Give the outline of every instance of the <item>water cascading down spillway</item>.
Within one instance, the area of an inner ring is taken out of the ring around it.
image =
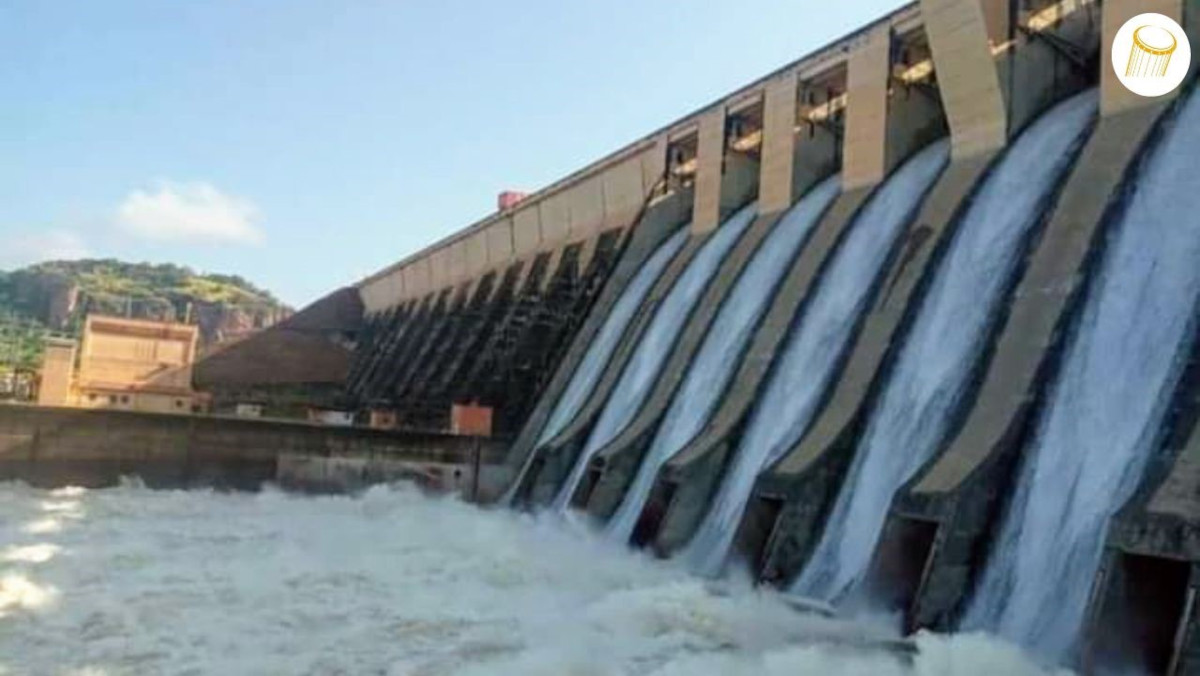
[[[641,266],[620,295],[572,375],[560,398],[556,401],[551,414],[539,435],[536,445],[544,444],[563,430],[577,414],[594,389],[630,323],[652,287],[670,262],[686,243],[689,229],[685,226],[663,242]],[[536,454],[529,453],[518,476],[523,476],[529,469]],[[513,482],[505,501],[511,501],[520,483],[519,479]]]
[[[1162,440],[1161,428],[1195,328],[1200,292],[1200,193],[1196,188],[1193,164],[1200,149],[1200,98],[1194,92],[1151,152],[1114,227],[1079,320],[1066,349],[1063,364],[1025,456],[1017,488],[978,589],[969,606],[962,626],[996,632],[1055,662],[1070,659],[1077,646],[1090,591],[1100,565],[1104,537],[1110,518],[1135,490],[1148,460]]]
[[[754,219],[757,205],[752,204],[742,209],[720,226],[686,268],[658,309],[621,375],[571,471],[554,500],[553,507],[560,512],[567,508],[585,473],[592,455],[618,435],[630,422],[648,394],[690,314],[723,260]]]
[[[840,191],[840,177],[826,179],[812,190],[785,215],[763,242],[738,279],[734,288],[724,302],[652,442],[635,478],[607,527],[609,537],[621,541],[629,540],[663,463],[699,432],[724,391],[780,280],[808,234]]]
[[[555,404],[552,414],[539,436],[539,444],[547,441],[559,433],[573,419],[595,387],[598,380],[630,322],[651,288],[671,260],[683,246],[687,239],[688,233],[686,227],[674,234],[662,244],[638,271],[605,320],[583,359],[573,373],[569,384]]]
[[[714,576],[724,563],[756,476],[767,465],[776,460],[803,434],[824,391],[832,379],[838,359],[902,230],[912,219],[922,199],[948,160],[949,143],[941,140],[916,154],[885,183],[856,217],[848,235],[835,252],[827,270],[822,274],[813,298],[794,320],[791,337],[733,458],[710,509],[694,537],[680,554],[695,571]]]
[[[793,592],[827,601],[840,601],[866,573],[895,492],[937,451],[970,383],[970,375],[982,353],[1005,292],[1009,288],[1026,246],[1060,183],[1071,167],[1097,109],[1097,93],[1090,90],[1054,107],[1024,132],[990,173],[963,216],[963,220],[921,303],[912,329],[904,343],[876,409],[871,414],[849,470],[813,555],[792,587]]]

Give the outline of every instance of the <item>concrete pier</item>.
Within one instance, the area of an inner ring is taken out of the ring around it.
[[[762,562],[761,577],[781,584],[789,581],[809,555],[850,462],[889,362],[894,356],[897,337],[910,319],[910,308],[923,289],[925,277],[952,234],[958,212],[990,165],[991,156],[986,154],[952,161],[934,186],[913,224],[910,236],[913,250],[895,260],[886,274],[882,292],[872,304],[827,403],[809,426],[809,431],[779,463],[761,477],[752,498],[755,504],[742,525],[747,537],[741,537],[742,554]],[[754,523],[755,515],[775,515],[775,523]],[[769,535],[765,541],[748,537],[755,532]],[[746,550],[747,545],[762,548]]]
[[[555,403],[562,394],[609,313],[630,281],[656,248],[661,244],[677,229],[689,221],[692,208],[691,189],[667,196],[648,208],[619,263],[588,316],[587,321],[579,330],[517,438],[511,445],[505,464],[509,482],[515,482],[523,478],[532,483],[539,471],[532,471],[522,478],[518,475],[528,461],[551,414]],[[603,401],[615,383],[614,376],[604,378],[598,383],[590,399]],[[623,341],[616,354],[624,353],[627,360],[630,348]],[[581,418],[587,415],[585,411],[580,413]]]
[[[1030,425],[1046,394],[1045,383],[1053,381],[1065,328],[1080,307],[1079,293],[1088,278],[1111,213],[1131,186],[1132,174],[1152,132],[1173,97],[1157,100],[1134,97],[1116,81],[1109,50],[1102,48],[1104,68],[1097,74],[1101,87],[1101,119],[1076,163],[1009,306],[1006,324],[997,338],[993,357],[981,380],[977,399],[942,453],[898,495],[877,556],[912,560],[906,567],[919,572],[917,577],[900,582],[895,592],[898,603],[906,608],[912,626],[951,627],[978,571],[977,556],[999,515],[1030,434]],[[1141,3],[1110,2],[1104,4],[1102,33],[1110,37],[1133,15],[1154,9],[1183,20],[1181,3],[1164,3],[1153,8]],[[926,528],[931,536],[905,548],[898,544],[918,524]],[[882,566],[897,566],[897,562],[879,561]]]
[[[657,310],[680,276],[710,236],[711,232],[693,235],[669,264],[652,288],[610,360],[608,367],[585,405],[563,431],[542,445],[532,450],[538,454],[527,473],[519,479],[523,484],[518,491],[523,500],[540,506],[551,501],[573,466],[606,402],[618,382],[621,373]]]
[[[918,221],[925,229],[926,248],[889,274],[889,290],[880,307],[873,309],[843,373],[824,409],[792,452],[761,479],[745,530],[760,536],[743,538],[743,543],[762,550],[743,553],[763,561],[762,577],[783,583],[795,575],[811,553],[861,437],[864,426],[915,308],[937,259],[973,189],[1007,139],[1051,103],[1078,91],[1089,80],[1073,64],[1058,77],[1045,78],[1040,75],[1048,63],[1069,59],[1031,34],[1019,33],[996,2],[928,2],[922,4],[937,78],[952,136],[952,163],[930,196]],[[1077,13],[1064,17],[1055,27],[1055,40],[1077,40],[1085,17]],[[754,523],[757,515],[768,515],[768,523]],[[1092,34],[1089,42],[1094,50],[1099,36]],[[764,543],[762,533],[771,533]]]
[[[1196,603],[1200,588],[1200,506],[1195,498],[1200,494],[1200,334],[1180,385],[1162,448],[1151,462],[1142,486],[1112,521],[1106,545],[1106,554],[1092,595],[1087,634],[1090,638],[1084,652],[1085,665],[1101,665],[1116,659],[1140,658],[1141,662],[1162,673],[1189,674],[1200,671],[1200,619]]]
[[[1097,195],[1120,196],[1122,180],[1162,108],[1158,105],[1103,119],[1085,147],[1012,300],[1007,323],[996,342],[995,353],[983,379],[979,394],[963,426],[938,459],[900,494],[893,508],[892,534],[904,532],[904,519],[938,524],[938,534],[926,552],[904,553],[922,560],[931,556],[925,578],[908,595],[914,599],[913,623],[923,626],[946,626],[969,583],[975,548],[997,512],[1000,497],[1012,490],[1007,481],[1023,441],[1028,438],[1029,417],[1053,372],[1062,336],[1083,281],[1087,279],[1109,200],[1097,200]]]
[[[777,295],[777,307],[769,310],[762,329],[764,345],[753,346],[745,357],[766,364],[791,324],[782,317],[791,318],[836,244],[866,198],[888,171],[917,149],[943,133],[944,123],[939,111],[937,95],[916,82],[893,87],[889,57],[895,47],[921,55],[924,45],[917,36],[892,38],[893,26],[885,22],[866,32],[844,65],[816,77],[831,85],[834,92],[845,88],[846,126],[838,138],[854,140],[835,150],[835,158],[843,159],[843,194],[814,230],[812,245],[803,249]],[[617,505],[690,361],[691,351],[679,350],[672,357],[681,363],[668,365],[667,372],[681,374],[657,390],[628,431],[597,454],[595,473],[602,478],[587,507],[595,515],[605,519]],[[749,397],[726,397],[716,419],[735,418],[731,410],[746,411]],[[672,513],[664,498],[679,490],[673,485],[658,489],[646,511]],[[756,377],[746,380],[747,372],[738,373],[731,388],[747,386],[754,391]],[[862,114],[853,114],[855,96],[875,106],[864,106]],[[720,443],[708,429],[699,436],[710,444]],[[691,326],[684,337],[695,336],[696,345],[703,334]],[[802,143],[796,156],[798,161],[808,158]],[[754,225],[773,227],[774,219]],[[651,538],[653,533],[642,533],[639,537]],[[830,100],[840,100],[840,96],[830,96]],[[745,263],[737,262],[738,271]]]

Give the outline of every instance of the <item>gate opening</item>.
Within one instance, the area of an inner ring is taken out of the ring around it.
[[[1194,590],[1189,590],[1190,564],[1184,561],[1122,552],[1117,555],[1107,577],[1101,609],[1095,625],[1095,634],[1090,643],[1091,653],[1088,661],[1095,665],[1125,665],[1152,673],[1171,674],[1185,625],[1184,616],[1194,601]]]
[[[776,527],[785,504],[783,499],[772,497],[752,497],[738,530],[734,544],[735,556],[749,564],[756,573],[762,573],[766,561],[769,542]]]

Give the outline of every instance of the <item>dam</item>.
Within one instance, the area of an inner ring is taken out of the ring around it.
[[[114,627],[152,627],[161,608],[130,590],[138,573],[159,585],[150,592],[196,604],[202,622],[222,623],[221,612],[191,580],[187,560],[203,560],[221,595],[245,613],[245,636],[224,647],[247,656],[257,644],[300,672],[570,673],[602,650],[612,660],[612,673],[1200,673],[1200,183],[1188,163],[1200,154],[1200,97],[1194,68],[1176,93],[1138,97],[1119,82],[1112,39],[1126,22],[1145,11],[1174,18],[1194,40],[1200,36],[1200,0],[920,0],[902,7],[196,364],[196,387],[210,393],[218,410],[246,401],[314,402],[346,412],[360,424],[350,430],[318,430],[221,418],[43,420],[0,413],[6,565],[18,566],[0,582],[0,622],[75,589],[103,608],[93,616],[70,609],[63,625],[96,641],[87,656],[103,661]],[[0,656],[25,642],[38,666],[53,664],[57,646],[45,625],[0,634]],[[207,646],[177,645],[158,632],[144,655],[172,654],[198,670],[237,671],[235,657],[204,663]],[[121,562],[105,583],[67,566],[66,551],[98,551]],[[324,494],[304,498],[272,488],[233,494],[149,489],[278,485]],[[69,425],[91,425],[115,437],[102,453],[81,448]],[[188,515],[213,509],[244,532],[234,537]],[[299,645],[316,627],[336,623],[340,644]],[[161,562],[131,532],[180,548]],[[195,552],[171,533],[184,530],[218,548]],[[393,481],[409,480],[465,499],[433,498]],[[351,594],[346,608],[323,608],[321,591]],[[378,646],[398,641],[412,650],[401,660]],[[92,521],[113,537],[98,541],[80,526]]]

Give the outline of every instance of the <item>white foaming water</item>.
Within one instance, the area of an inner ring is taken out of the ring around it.
[[[814,225],[840,191],[840,178],[834,176],[815,187],[786,214],[760,246],[724,302],[651,444],[635,478],[607,527],[608,536],[619,541],[628,541],[662,465],[698,433],[722,395],[781,278]]]
[[[561,511],[566,509],[586,470],[592,456],[628,426],[648,395],[690,314],[723,260],[756,216],[756,204],[750,204],[729,219],[714,232],[689,264],[658,308],[606,403],[580,455],[555,499],[554,509]]]
[[[943,140],[921,151],[904,165],[878,191],[855,220],[845,241],[838,247],[831,264],[818,281],[815,294],[799,318],[779,363],[774,367],[765,393],[757,404],[747,428],[708,513],[681,556],[699,573],[713,576],[721,571],[757,475],[796,442],[807,428],[818,401],[829,384],[839,357],[899,234],[912,218],[916,207],[947,161],[950,145]]]
[[[575,416],[592,392],[633,317],[652,287],[668,264],[684,245],[688,237],[688,227],[685,226],[660,245],[652,255],[645,261],[618,298],[572,375],[567,387],[557,401],[547,422],[539,435],[537,444],[543,444],[562,431]],[[504,501],[509,502],[537,454],[530,452],[517,478]]]
[[[988,327],[1017,266],[1023,245],[1051,195],[1071,165],[1096,110],[1097,93],[1090,91],[1071,98],[1045,114],[1022,134],[989,176],[967,210],[947,254],[923,299],[914,325],[869,422],[815,552],[793,587],[800,594],[834,601],[861,579],[870,561],[895,491],[927,461],[938,447],[985,342]]]
[[[574,372],[568,386],[555,404],[553,412],[539,437],[539,443],[544,443],[559,433],[574,417],[593,390],[626,328],[649,291],[667,265],[683,246],[688,237],[688,228],[685,227],[665,241],[640,268],[605,319],[602,327],[588,347],[587,353]]]
[[[808,673],[886,676],[1015,676],[1039,674],[1014,648],[981,636],[918,636],[911,666],[887,652],[848,646],[887,637],[879,629],[797,615],[773,593],[742,587],[717,596],[682,571],[563,528],[558,519],[545,521],[506,511],[482,511],[449,499],[431,499],[410,488],[375,488],[358,497],[299,497],[276,493],[153,492],[133,485],[98,491],[49,492],[0,483],[0,550],[40,547],[52,555],[0,561],[0,674],[131,676],[167,674],[323,674],[584,676],[788,674]],[[22,526],[48,517],[42,502],[66,497],[75,504],[68,513],[53,513],[63,527],[53,534],[28,534]]]
[[[1194,163],[1200,144],[1200,97],[1193,93],[1169,132],[1161,140],[1138,180],[1129,205],[1112,236],[1063,366],[1026,457],[1018,489],[980,587],[969,609],[964,625],[994,630],[1053,660],[1070,656],[1080,630],[1091,586],[1099,567],[1108,520],[1136,489],[1149,455],[1161,439],[1160,430],[1193,329],[1200,292],[1200,191],[1196,190]]]

